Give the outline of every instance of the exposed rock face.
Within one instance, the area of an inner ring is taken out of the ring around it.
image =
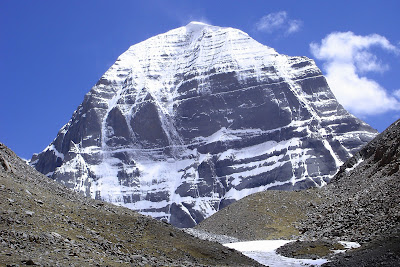
[[[87,95],[68,123],[62,128],[55,139],[42,153],[33,156],[31,163],[36,169],[71,188],[96,198],[123,205],[154,217],[167,220],[179,227],[193,226],[228,204],[249,194],[268,189],[293,190],[323,185],[334,175],[341,164],[376,135],[376,131],[344,110],[330,90],[325,79],[313,61],[305,57],[291,57],[279,54],[273,49],[257,42],[238,29],[216,27],[199,23],[191,23],[186,26],[161,34],[129,48],[102,77]]]

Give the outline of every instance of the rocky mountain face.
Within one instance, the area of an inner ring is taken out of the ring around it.
[[[297,190],[326,184],[337,171],[338,167],[378,133],[371,127],[350,114],[337,102],[321,72],[312,60],[305,57],[291,57],[279,54],[273,49],[259,43],[240,30],[213,26],[192,22],[186,26],[158,35],[131,47],[123,53],[85,97],[83,102],[74,113],[71,119],[60,131],[52,143],[41,153],[32,157],[31,164],[39,171],[55,180],[88,196],[128,207],[180,227],[191,227],[231,203],[247,195],[268,189]]]
[[[59,184],[33,169],[20,159],[9,149],[0,142],[0,266],[23,266],[27,265],[48,266],[260,266],[258,263],[244,256],[240,253],[215,242],[210,242],[198,239],[172,226],[126,208],[85,197]]]

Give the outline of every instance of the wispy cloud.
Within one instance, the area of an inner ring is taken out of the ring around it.
[[[299,31],[302,25],[302,21],[290,19],[286,11],[279,11],[281,12],[271,13],[266,15],[261,18],[256,24],[256,28],[259,32],[260,31],[268,33],[271,33],[275,31],[283,31],[285,35],[291,34],[296,32]]]
[[[382,73],[389,69],[389,65],[380,62],[376,54],[371,51],[371,48],[376,47],[380,48],[386,52],[392,53],[398,55],[400,51],[397,47],[393,45],[383,36],[377,34],[373,34],[365,36],[356,35],[352,32],[335,32],[328,35],[319,43],[310,43],[311,53],[318,59],[325,61],[324,67],[328,83],[339,102],[347,109],[358,116],[362,116],[380,114],[392,110],[400,110],[400,104],[399,100],[400,92],[391,93],[383,87],[376,81],[367,77],[368,72],[378,72]]]
[[[184,23],[183,24],[185,25],[189,23],[194,21],[196,22],[200,22],[205,24],[212,25],[212,22],[208,19],[203,16],[200,17],[198,16],[189,15],[188,17],[184,19]]]
[[[400,100],[400,89],[396,89],[398,90],[395,90],[393,94],[396,98]]]
[[[289,29],[288,27],[287,32],[288,34],[293,33],[299,31],[302,25],[302,21],[298,20],[290,20],[289,23]]]

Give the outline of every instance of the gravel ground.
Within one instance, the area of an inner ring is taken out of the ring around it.
[[[201,239],[204,240],[212,241],[213,242],[217,242],[222,244],[239,242],[242,240],[237,239],[237,238],[225,235],[221,235],[215,234],[201,230],[192,228],[187,228],[183,229],[183,231],[191,235]]]
[[[345,254],[340,254],[333,257],[331,262],[325,264],[326,267],[331,266],[346,266],[350,267],[357,266],[361,267],[368,266],[400,266],[400,229],[395,229],[391,233],[387,233],[387,235],[380,237],[364,245],[358,249],[351,250]]]
[[[200,223],[194,229],[203,230],[215,234],[232,236],[242,241],[283,239],[292,240],[301,233],[299,231],[294,224],[302,219],[306,219],[307,210],[318,204],[321,200],[314,190],[286,192],[288,191],[266,191],[250,195],[226,207]]]

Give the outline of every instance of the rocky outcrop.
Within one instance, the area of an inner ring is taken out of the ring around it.
[[[312,60],[305,57],[291,57],[279,54],[273,49],[257,42],[240,30],[213,26],[193,22],[186,26],[158,35],[131,47],[123,53],[87,95],[70,120],[59,132],[56,138],[42,153],[33,156],[31,163],[37,170],[75,190],[92,197],[125,206],[151,216],[168,221],[179,227],[192,226],[229,204],[249,194],[269,189],[296,190],[326,184],[336,172],[339,166],[376,135],[376,131],[350,114],[337,102],[321,72]]]

